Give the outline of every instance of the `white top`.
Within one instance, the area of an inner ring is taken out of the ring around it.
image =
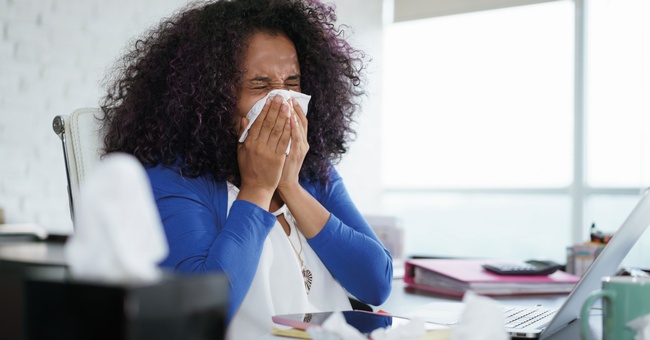
[[[231,321],[227,332],[226,339],[254,339],[270,333],[272,327],[276,326],[271,319],[272,315],[329,311],[351,310],[351,306],[347,294],[343,288],[333,277],[309,245],[304,237],[296,226],[296,221],[285,205],[273,214],[277,216],[283,213],[290,228],[290,234],[288,238],[279,221],[275,223],[265,241],[255,276],[249,289],[239,309],[234,315]],[[302,251],[301,256],[306,268],[312,272],[312,286],[308,295],[306,290],[299,261],[293,249],[290,240],[298,253],[302,242]],[[228,211],[238,195],[239,189],[228,182]]]

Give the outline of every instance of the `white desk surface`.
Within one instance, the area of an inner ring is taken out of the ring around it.
[[[393,287],[390,295],[386,302],[376,308],[396,315],[406,314],[427,304],[442,302],[461,302],[461,298],[457,298],[434,294],[418,290],[406,289],[402,279],[395,279],[393,282]],[[535,305],[539,304],[550,308],[558,307],[563,303],[567,296],[566,294],[556,294],[554,295],[549,295],[510,297],[499,297],[494,299],[499,301],[499,303],[511,305]]]
[[[439,307],[444,309],[446,304],[450,306],[457,305],[462,308],[461,302],[461,298],[452,298],[439,295],[430,294],[425,292],[405,289],[402,279],[395,279],[393,282],[392,292],[386,302],[380,306],[374,308],[375,311],[381,310],[395,315],[408,316],[414,312],[422,309]],[[499,303],[513,305],[523,305],[527,306],[540,304],[549,307],[560,307],[566,298],[566,294],[554,295],[527,296],[517,297],[502,297],[496,298]],[[576,340],[581,338],[579,334],[579,322],[573,322],[569,326],[545,340]],[[598,335],[601,329],[601,319],[600,315],[597,311],[590,319],[590,323],[593,333]],[[269,335],[257,340],[266,340],[279,339],[282,337],[276,337]]]

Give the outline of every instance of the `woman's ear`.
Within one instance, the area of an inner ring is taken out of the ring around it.
[[[238,138],[241,138],[242,134],[244,133],[245,129],[249,122],[248,118],[244,117],[241,117],[239,120],[239,124],[238,135],[237,133]]]

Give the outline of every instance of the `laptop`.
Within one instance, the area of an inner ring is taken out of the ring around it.
[[[544,339],[566,327],[571,322],[578,318],[582,305],[591,292],[601,288],[601,281],[602,277],[614,275],[623,260],[650,223],[650,189],[644,193],[642,198],[585,273],[559,309],[540,308],[534,307],[511,310],[505,310],[506,322],[506,328],[510,336],[518,338],[535,338]],[[523,316],[519,316],[519,310],[522,310]],[[514,324],[511,320],[517,320]]]

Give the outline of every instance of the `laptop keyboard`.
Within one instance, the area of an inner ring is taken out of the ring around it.
[[[552,309],[542,308],[533,308],[511,307],[503,307],[504,313],[505,323],[505,327],[510,328],[517,328],[519,329],[527,327],[545,318],[553,315],[556,311]]]

